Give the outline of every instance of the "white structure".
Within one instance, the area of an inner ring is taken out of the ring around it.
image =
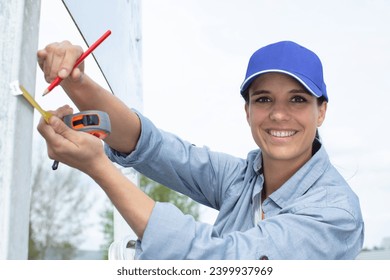
[[[28,233],[31,184],[31,171],[33,119],[33,109],[22,97],[18,98],[11,95],[9,85],[11,81],[18,80],[34,96],[36,69],[36,54],[38,43],[39,20],[41,0],[0,0],[0,30],[2,38],[0,42],[0,51],[1,55],[0,64],[0,127],[2,135],[0,141],[0,259],[26,259],[28,255]],[[80,13],[72,15],[88,44],[94,41],[108,29],[112,29],[112,35],[104,43],[108,48],[99,47],[94,53],[113,93],[130,106],[142,111],[141,58],[140,0],[121,1],[113,5],[110,1],[100,0],[94,1],[94,13],[85,13],[84,10],[90,10],[90,0],[62,0],[70,7],[74,5]],[[118,213],[115,213],[115,240],[120,240],[129,235],[134,235],[131,230]],[[127,171],[134,182],[138,180],[136,173],[132,171]],[[84,32],[85,28],[92,32]],[[114,9],[111,13],[107,11]]]
[[[0,259],[27,259],[28,253],[28,235],[31,177],[31,164],[33,117],[33,109],[20,95],[20,98],[11,95],[9,85],[11,81],[18,80],[32,94],[35,87],[36,65],[36,53],[38,42],[38,33],[40,9],[40,0],[0,0],[0,7],[0,51],[1,55],[0,64],[0,127],[1,131],[0,146]]]
[[[111,29],[112,33],[93,53],[102,71],[112,92],[128,106],[136,109],[142,112],[142,85],[141,48],[142,44],[141,31],[141,0],[117,1],[114,6],[111,1],[103,0],[94,0],[93,8],[93,12],[84,12],[90,10],[90,0],[63,0],[75,23],[89,46],[106,31]],[[131,229],[116,210],[114,213],[114,241],[121,243],[123,240],[129,238],[136,239],[136,236]],[[131,180],[138,185],[138,174],[133,170],[127,169],[123,169],[124,174]]]
[[[381,247],[386,250],[390,250],[390,237],[386,237],[384,238],[383,238],[381,243]]]

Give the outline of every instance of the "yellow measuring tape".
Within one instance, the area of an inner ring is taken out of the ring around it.
[[[38,110],[45,120],[47,123],[52,115],[52,114],[42,109],[41,107],[29,93],[22,85],[20,85],[18,81],[15,81],[10,84],[10,85],[13,95],[23,95],[24,97],[34,108]]]

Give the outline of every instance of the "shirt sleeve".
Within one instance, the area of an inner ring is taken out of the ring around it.
[[[246,160],[237,158],[223,153],[212,152],[206,147],[198,147],[188,142],[181,139],[175,135],[156,128],[152,122],[141,114],[137,112],[142,125],[140,138],[134,151],[129,154],[123,154],[112,149],[106,145],[105,147],[106,153],[111,160],[125,167],[132,167],[146,176],[172,189],[188,196],[198,202],[215,209],[219,209],[221,201],[234,180],[243,174],[246,167]]]
[[[260,222],[255,226],[245,231],[235,231],[223,236],[215,236],[211,225],[194,221],[191,216],[182,214],[175,206],[165,203],[157,203],[144,233],[142,241],[138,242],[136,259],[249,259],[272,259],[277,260],[300,259],[353,259],[359,253],[362,243],[363,224],[356,221],[349,213],[342,209],[324,208],[302,210],[299,214],[288,213],[270,218]]]

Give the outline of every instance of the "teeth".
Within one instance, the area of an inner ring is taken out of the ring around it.
[[[294,135],[295,133],[296,135],[296,131],[278,131],[272,130],[269,132],[272,136],[279,137],[289,137]]]

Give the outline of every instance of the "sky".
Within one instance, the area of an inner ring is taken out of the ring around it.
[[[364,246],[369,248],[380,245],[382,238],[390,236],[390,149],[387,143],[390,133],[388,126],[388,105],[390,101],[390,38],[388,34],[390,2],[383,0],[333,0],[321,1],[299,0],[294,1],[284,0],[186,0],[144,0],[142,4],[142,57],[143,111],[158,127],[174,133],[199,146],[206,145],[212,149],[243,157],[251,150],[257,148],[253,141],[245,118],[244,103],[239,93],[239,88],[243,80],[250,55],[260,47],[280,40],[291,40],[303,45],[317,53],[322,60],[329,99],[327,116],[319,132],[332,162],[348,182],[360,199],[366,230]],[[42,7],[39,49],[52,42],[66,40],[85,46],[61,1],[40,0]],[[38,69],[37,73],[36,98],[45,109],[54,109],[68,102],[63,92],[53,93],[44,98],[39,95],[47,85]],[[88,74],[107,87],[92,58],[86,60]],[[211,223],[216,212],[206,212],[204,220]]]

